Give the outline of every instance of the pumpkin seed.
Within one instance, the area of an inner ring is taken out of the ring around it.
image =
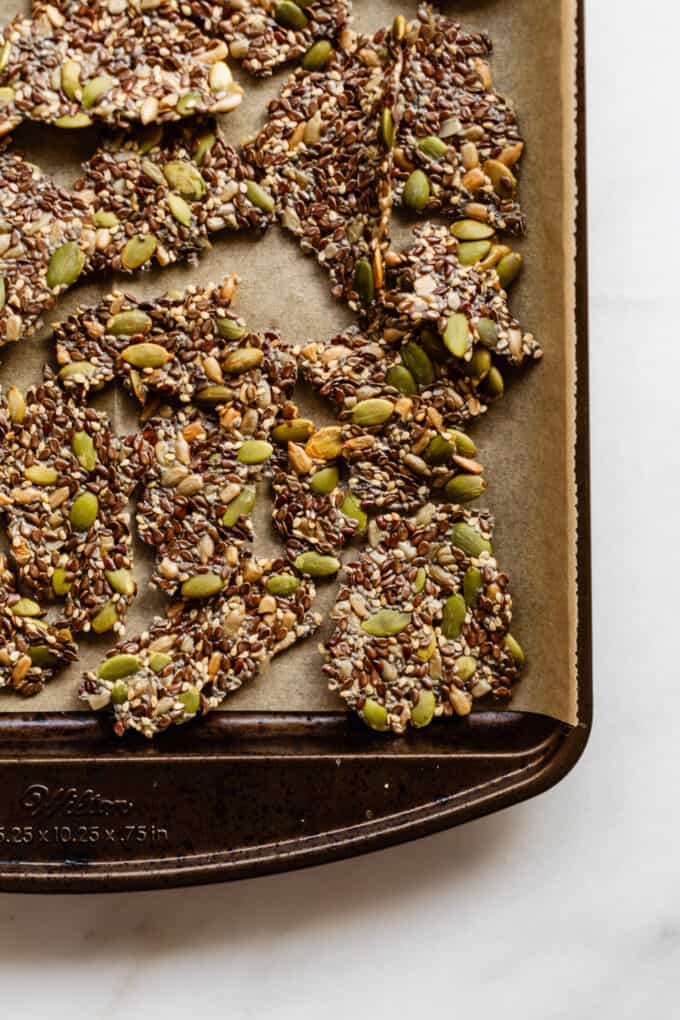
[[[126,684],[120,680],[115,682],[111,690],[111,703],[115,705],[120,705],[125,703],[129,697],[129,692],[127,684]]]
[[[385,380],[388,385],[395,388],[404,395],[415,395],[417,392],[417,386],[414,377],[405,365],[395,365],[390,368],[386,374]]]
[[[288,596],[294,593],[299,586],[299,579],[290,573],[270,576],[265,583],[265,589],[269,594],[277,596]]]
[[[339,470],[332,466],[318,470],[310,477],[310,488],[314,493],[326,495],[331,493],[337,486],[339,482]]]
[[[29,598],[21,597],[11,608],[12,614],[18,617],[25,618],[39,617],[43,615],[43,611],[37,602]]]
[[[274,7],[274,17],[277,22],[284,27],[293,30],[303,30],[307,25],[309,20],[307,16],[298,4],[288,0],[282,0]]]
[[[305,70],[314,71],[319,71],[325,68],[328,63],[333,52],[330,41],[322,39],[316,42],[305,54],[302,60],[302,65]]]
[[[299,572],[314,577],[322,578],[331,576],[337,573],[340,568],[340,562],[334,557],[326,555],[322,555],[312,551],[308,551],[299,555],[296,559],[294,565]]]
[[[521,254],[517,252],[512,252],[503,257],[497,265],[496,270],[499,280],[503,289],[507,289],[514,281],[518,275],[522,267],[523,260]]]
[[[87,471],[91,471],[95,468],[98,459],[96,449],[93,441],[90,435],[84,431],[76,431],[73,436],[71,445],[73,451],[81,466]]]
[[[26,402],[23,394],[17,387],[12,385],[8,389],[6,395],[7,406],[10,418],[13,423],[19,424],[23,422],[26,414]]]
[[[91,125],[93,120],[85,113],[80,112],[72,115],[64,115],[58,118],[53,122],[55,126],[61,129],[76,130],[82,129]]]
[[[482,317],[476,321],[476,329],[480,342],[486,347],[491,348],[495,348],[498,341],[498,331],[496,323],[491,318]]]
[[[374,301],[375,293],[375,284],[373,270],[370,262],[367,259],[363,258],[357,262],[354,279],[354,288],[359,296],[363,304],[368,305]]]
[[[470,557],[479,558],[483,552],[492,553],[492,546],[490,541],[484,538],[480,532],[466,522],[462,521],[453,525],[451,536],[451,541],[453,545],[460,549]]]
[[[461,265],[469,266],[475,264],[480,261],[488,255],[491,249],[491,241],[462,242],[458,247],[458,258]]]
[[[255,465],[263,463],[270,458],[273,452],[273,448],[271,444],[262,440],[247,440],[241,444],[237,457],[238,462],[250,465]]]
[[[233,398],[233,392],[229,387],[216,385],[205,388],[197,393],[196,398],[197,402],[204,405],[213,407],[229,401]]]
[[[352,410],[352,420],[355,424],[363,426],[377,426],[385,423],[392,415],[394,411],[394,403],[384,398],[370,398],[357,403]]]
[[[513,195],[516,189],[517,181],[514,175],[508,166],[498,160],[491,159],[486,161],[483,168],[486,175],[490,178],[495,192],[503,197],[509,197]]]
[[[73,528],[78,531],[87,531],[92,525],[97,518],[99,510],[99,502],[97,496],[91,492],[82,492],[76,498],[71,506],[70,515],[70,521]]]
[[[9,40],[6,40],[0,49],[0,73],[4,71],[9,63],[9,59],[11,47]]]
[[[434,717],[436,705],[436,701],[434,693],[429,690],[420,690],[418,701],[411,711],[411,723],[417,728],[422,728],[430,724]]]
[[[414,583],[414,593],[419,594],[424,589],[427,578],[427,571],[422,567],[417,571]]]
[[[149,124],[141,129],[138,134],[138,151],[140,155],[144,155],[160,145],[163,138],[163,127],[159,124]]]
[[[154,369],[162,367],[167,361],[171,360],[172,356],[165,348],[158,344],[150,342],[144,342],[128,346],[120,353],[123,360],[134,367],[139,369],[150,368]]]
[[[216,141],[216,136],[212,133],[207,133],[199,139],[194,155],[194,160],[199,166],[203,163],[207,154],[211,151]]]
[[[463,682],[469,681],[476,671],[477,667],[477,660],[470,656],[462,656],[456,660],[457,661],[454,668],[457,675]]]
[[[142,311],[137,309],[130,309],[116,314],[109,318],[106,325],[106,330],[108,334],[116,336],[124,335],[131,336],[139,334],[147,334],[151,329],[153,324],[151,317]]]
[[[225,585],[222,577],[213,573],[196,574],[184,582],[181,587],[182,596],[186,598],[206,598],[211,597],[219,593]]]
[[[494,366],[492,366],[485,380],[485,384],[484,389],[489,399],[494,400],[502,398],[504,394],[504,380],[499,370]]]
[[[191,209],[187,202],[180,195],[170,192],[167,197],[167,203],[171,213],[175,220],[185,226],[190,226],[193,218]]]
[[[190,687],[179,695],[177,700],[181,702],[184,707],[185,714],[194,715],[198,712],[200,705],[200,693],[196,687]]]
[[[505,646],[512,656],[517,666],[521,668],[525,665],[525,654],[521,646],[513,636],[512,634],[508,633],[504,639]]]
[[[245,487],[229,504],[222,518],[222,523],[225,527],[230,528],[234,527],[242,516],[246,516],[250,514],[256,502],[256,490],[252,487]]]
[[[389,107],[385,107],[382,112],[380,126],[380,139],[382,143],[387,150],[391,150],[394,144],[395,134],[395,126],[392,112]]]
[[[216,322],[219,334],[226,339],[235,340],[241,339],[247,332],[246,328],[235,320],[224,318],[218,318]]]
[[[269,213],[273,212],[275,205],[275,201],[271,194],[264,189],[254,180],[248,180],[246,183],[246,194],[251,203],[264,212]]]
[[[465,601],[467,605],[475,605],[483,588],[483,580],[481,572],[476,566],[470,566],[465,573],[463,581],[463,589]]]
[[[0,109],[5,106],[13,102],[15,97],[15,90],[11,87],[0,87]]]
[[[167,162],[163,168],[163,174],[170,187],[184,197],[196,200],[200,199],[205,195],[207,188],[206,183],[198,169],[190,163],[177,160]]]
[[[41,668],[53,668],[60,664],[61,661],[59,657],[49,645],[34,645],[27,648],[27,653],[31,659],[32,665]]]
[[[61,368],[58,374],[60,379],[64,380],[78,376],[85,378],[97,371],[96,366],[90,362],[86,361],[69,362]]]
[[[273,439],[277,442],[283,443],[292,442],[305,442],[312,434],[314,430],[314,425],[311,420],[302,418],[293,418],[285,421],[274,427],[271,434]]]
[[[449,430],[448,434],[453,440],[455,444],[457,454],[471,458],[476,456],[477,452],[477,448],[473,441],[463,432],[456,430]]]
[[[264,353],[261,348],[251,347],[244,347],[231,352],[226,356],[223,362],[223,368],[227,373],[234,374],[240,374],[258,367],[262,362],[264,357]]]
[[[401,351],[401,357],[404,364],[411,374],[419,386],[429,386],[434,382],[435,376],[434,368],[428,355],[423,348],[414,342],[410,342],[403,347]]]
[[[431,189],[429,180],[426,174],[421,170],[417,169],[410,174],[403,189],[403,200],[405,205],[409,208],[415,211],[420,212],[426,207],[430,198]]]
[[[454,223],[451,227],[451,232],[453,236],[462,241],[478,241],[487,240],[493,237],[494,229],[491,225],[472,219],[464,219]]]
[[[80,88],[80,78],[81,66],[76,60],[66,60],[61,67],[60,78],[61,89],[69,100],[74,100],[76,97]]]
[[[95,633],[99,634],[107,632],[113,628],[119,619],[118,612],[116,604],[113,600],[109,600],[94,618],[91,623],[92,629]]]
[[[462,358],[468,349],[471,340],[469,322],[464,314],[456,312],[449,316],[443,337],[444,343],[447,348],[455,357]]]
[[[138,268],[148,261],[155,254],[158,244],[157,238],[152,234],[149,233],[145,234],[136,234],[128,241],[123,250],[121,257],[122,264],[125,268],[130,270]]]
[[[106,570],[105,575],[112,588],[117,592],[125,596],[131,596],[135,593],[136,587],[132,573],[127,568],[120,568],[116,570]]]
[[[476,382],[479,382],[486,378],[492,366],[491,354],[488,349],[481,347],[474,349],[470,360],[466,363],[465,370],[468,377]]]
[[[432,159],[437,160],[441,159],[446,153],[448,148],[445,142],[441,138],[431,135],[420,139],[418,143],[419,150]]]
[[[411,622],[411,614],[388,609],[383,609],[361,623],[361,629],[369,635],[380,637],[385,637],[397,635],[407,628]]]
[[[363,510],[359,501],[353,493],[347,492],[340,509],[345,516],[358,522],[358,530],[361,531],[365,530],[368,518],[366,514]]]
[[[82,96],[82,104],[85,109],[90,109],[98,102],[100,98],[112,89],[116,84],[116,80],[108,75],[100,75],[87,82],[83,89]]]
[[[81,274],[85,264],[85,256],[76,241],[69,241],[62,245],[53,253],[48,266],[46,277],[46,284],[49,289],[55,289],[59,287],[72,285]]]
[[[435,435],[423,452],[422,457],[426,464],[433,465],[441,465],[446,463],[454,455],[456,451],[454,443],[450,442],[441,435]]]
[[[154,652],[149,659],[149,668],[156,674],[160,673],[166,666],[170,664],[172,660],[171,656],[163,652]]]
[[[52,588],[56,596],[66,596],[71,589],[74,582],[66,580],[67,573],[64,567],[56,567],[53,572],[52,577]]]
[[[59,477],[57,469],[37,463],[27,468],[24,473],[26,479],[32,483],[41,486],[55,484]]]
[[[141,666],[140,660],[137,656],[130,654],[117,654],[105,660],[100,666],[98,670],[98,677],[106,681],[115,681],[134,674],[140,670]]]
[[[455,640],[460,636],[467,612],[467,607],[464,599],[460,594],[456,594],[449,597],[443,606],[441,628],[442,634],[449,640]]]
[[[376,731],[383,732],[388,729],[388,717],[387,710],[377,702],[372,699],[367,699],[359,714],[366,725],[370,728]]]
[[[421,331],[419,338],[419,344],[426,352],[433,362],[445,362],[449,358],[449,353],[444,346],[441,337],[428,327]]]
[[[180,116],[188,115],[194,112],[196,106],[201,102],[203,97],[199,91],[191,91],[181,96],[176,105],[176,110]]]

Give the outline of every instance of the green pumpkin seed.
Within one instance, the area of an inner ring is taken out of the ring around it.
[[[58,374],[60,379],[63,380],[80,376],[84,378],[98,371],[95,365],[87,361],[78,361],[66,364],[60,370]]]
[[[167,197],[167,204],[174,219],[184,226],[190,226],[193,218],[191,209],[187,202],[180,195],[170,192]]]
[[[108,75],[100,75],[87,82],[83,89],[82,96],[82,104],[85,109],[89,109],[96,105],[100,98],[112,89],[116,84],[116,80]]]
[[[446,153],[448,148],[445,142],[441,138],[431,135],[420,139],[418,143],[419,150],[432,159],[437,160],[441,159]]]
[[[492,365],[491,355],[488,349],[482,347],[474,349],[470,359],[466,364],[465,370],[468,377],[478,383],[487,377]]]
[[[435,377],[435,373],[433,365],[426,351],[420,346],[414,342],[410,342],[401,349],[401,357],[404,364],[411,374],[419,386],[430,386],[434,381]]]
[[[64,286],[71,286],[81,274],[85,264],[85,255],[76,241],[69,241],[59,247],[52,256],[49,263],[46,276],[46,284],[49,289],[54,289]]]
[[[120,221],[116,214],[110,211],[102,210],[98,210],[94,216],[95,226],[109,229],[118,225]]]
[[[354,279],[354,287],[361,300],[364,305],[369,305],[374,301],[375,293],[375,284],[373,270],[370,262],[367,259],[363,258],[357,262]]]
[[[490,239],[494,233],[494,228],[488,224],[471,219],[464,219],[454,223],[451,227],[451,232],[458,240],[465,241],[481,241]]]
[[[513,195],[516,189],[517,181],[511,170],[503,163],[498,160],[491,159],[486,161],[483,168],[486,175],[490,178],[495,192],[502,197],[509,197]]]
[[[426,174],[421,170],[417,169],[410,174],[403,189],[403,200],[405,205],[412,210],[419,212],[423,210],[429,202],[431,190],[429,180]]]
[[[0,276],[0,312],[4,309],[6,302],[6,287],[4,278]]]
[[[61,663],[61,659],[49,645],[36,645],[28,647],[27,651],[33,666],[41,668],[54,668]]]
[[[394,144],[396,131],[392,111],[389,107],[385,107],[382,112],[380,126],[380,139],[383,145],[387,150],[391,150]]]
[[[315,43],[305,54],[302,60],[302,65],[305,70],[314,71],[319,71],[324,69],[328,63],[333,52],[331,44],[328,40],[322,39]]]
[[[230,374],[240,374],[258,367],[262,362],[265,354],[261,348],[253,347],[244,347],[231,352],[226,356],[223,362],[223,370]]]
[[[299,579],[290,573],[270,576],[265,583],[265,589],[270,595],[279,596],[288,596],[294,593],[299,586]]]
[[[73,528],[78,531],[88,531],[97,518],[99,510],[99,502],[97,496],[91,492],[83,492],[76,497],[71,507],[70,514],[70,521]]]
[[[66,60],[61,67],[60,78],[60,83],[61,89],[69,100],[75,100],[80,87],[80,80],[81,66],[76,60]]]
[[[86,114],[81,112],[71,115],[64,115],[58,118],[53,122],[55,126],[61,129],[74,130],[79,130],[92,125],[92,119]]]
[[[55,484],[59,477],[57,469],[37,463],[27,468],[24,473],[26,479],[36,485],[44,486]]]
[[[27,618],[38,617],[43,615],[43,611],[37,602],[29,598],[23,598],[19,599],[11,608],[12,614],[18,617]]]
[[[277,442],[281,443],[294,442],[298,443],[305,442],[314,433],[314,424],[310,419],[296,418],[286,420],[278,425],[273,429],[271,434],[273,439]]]
[[[460,244],[458,248],[458,258],[461,265],[469,266],[475,264],[480,261],[488,255],[491,249],[491,241],[476,241],[474,242],[465,242]]]
[[[390,368],[386,374],[385,380],[388,385],[395,388],[401,393],[407,395],[413,395],[417,394],[417,386],[414,377],[405,365],[395,365]]]
[[[428,355],[433,362],[444,362],[448,360],[449,353],[444,346],[441,337],[428,327],[421,331],[419,338],[419,344]]]
[[[477,452],[477,448],[474,442],[463,432],[456,430],[449,430],[448,434],[455,443],[456,453],[465,457],[472,458],[476,456]]]
[[[73,451],[81,466],[88,471],[92,471],[96,466],[98,459],[97,452],[93,441],[90,435],[83,431],[77,431],[73,436],[71,445]]]
[[[503,398],[504,393],[504,380],[499,370],[494,366],[492,366],[485,380],[484,390],[489,399],[494,400]]]
[[[426,582],[427,578],[427,574],[426,569],[422,567],[417,570],[414,586],[414,593],[419,594],[424,589]]]
[[[206,598],[211,597],[219,593],[224,588],[224,581],[222,577],[213,573],[196,574],[184,582],[181,587],[181,592],[184,598]]]
[[[165,667],[171,663],[172,657],[166,653],[160,652],[156,652],[151,655],[149,659],[149,668],[156,674],[160,673]]]
[[[200,693],[198,689],[194,687],[190,687],[179,695],[177,700],[183,704],[185,714],[194,715],[198,712],[200,705]]]
[[[484,317],[477,320],[476,325],[476,330],[480,341],[486,348],[495,348],[498,341],[498,331],[496,323],[491,319]]]
[[[298,31],[304,29],[307,25],[309,20],[307,16],[298,4],[288,0],[282,0],[274,7],[274,18],[283,27]]]
[[[210,153],[216,141],[216,136],[212,133],[207,133],[199,139],[194,155],[194,159],[197,164],[200,165],[204,162],[206,155]]]
[[[273,452],[273,448],[271,444],[262,440],[247,440],[242,443],[237,456],[237,460],[241,463],[249,465],[257,465],[263,463],[269,459]]]
[[[505,646],[512,656],[517,666],[521,669],[525,664],[525,654],[521,646],[513,636],[512,634],[508,633],[504,639]]]
[[[430,465],[441,465],[447,463],[454,455],[456,451],[454,443],[447,441],[442,435],[435,435],[421,455],[424,461]]]
[[[138,268],[144,264],[153,256],[156,251],[158,244],[157,238],[152,234],[136,234],[128,241],[123,250],[121,257],[122,265],[127,269],[132,270]]]
[[[455,671],[458,677],[464,682],[466,682],[472,678],[477,669],[477,660],[470,656],[462,656],[456,660]]]
[[[0,48],[0,73],[4,71],[8,65],[11,48],[10,40],[6,40]]]
[[[434,693],[429,690],[420,690],[418,701],[411,711],[411,723],[417,728],[422,728],[430,724],[434,717],[436,705],[436,701]]]
[[[207,185],[201,174],[193,164],[177,160],[166,163],[163,169],[163,174],[170,187],[184,197],[196,200],[201,199],[207,191]]]
[[[412,619],[411,614],[388,609],[383,609],[361,623],[361,629],[369,635],[383,637],[398,635],[410,625]]]
[[[203,97],[199,91],[191,91],[181,96],[176,105],[176,111],[181,116],[189,115],[193,113],[197,105],[201,102]]]
[[[328,577],[336,574],[340,567],[340,562],[335,557],[322,555],[312,551],[300,554],[296,559],[294,565],[299,572],[314,577]]]
[[[347,492],[341,506],[341,511],[345,516],[358,522],[358,531],[363,531],[366,527],[368,518],[366,514],[363,510],[359,501],[353,493]]]
[[[264,212],[269,213],[273,212],[275,205],[275,201],[271,194],[264,189],[254,180],[248,180],[246,183],[246,194],[251,203]]]
[[[138,151],[140,155],[144,155],[161,144],[163,137],[163,127],[159,124],[149,124],[138,132]]]
[[[114,684],[111,690],[111,703],[115,705],[120,705],[125,703],[129,697],[129,693],[128,686],[122,680],[118,680]]]
[[[132,336],[140,334],[145,336],[151,329],[153,324],[150,316],[142,311],[137,309],[130,309],[116,314],[109,318],[106,324],[106,332],[111,335],[116,336]]]
[[[216,322],[219,334],[224,338],[232,340],[240,340],[247,332],[247,328],[235,320],[226,318],[218,318]]]
[[[111,630],[119,620],[118,612],[116,604],[113,600],[109,600],[94,618],[91,624],[92,629],[95,633],[100,634],[105,633]]]
[[[54,592],[58,597],[62,597],[68,594],[73,585],[73,581],[66,581],[67,573],[64,567],[56,567],[53,572],[52,579],[52,587]]]
[[[455,312],[449,316],[443,338],[445,346],[455,357],[462,358],[468,350],[471,340],[469,322],[464,314]]]
[[[363,426],[378,426],[384,424],[392,415],[394,411],[394,403],[384,398],[370,398],[357,403],[352,410],[352,419],[353,423]]]
[[[446,499],[452,502],[460,504],[464,504],[479,498],[486,489],[486,484],[482,477],[478,475],[460,474],[451,479],[447,484],[444,491]]]
[[[115,681],[134,674],[140,670],[141,666],[140,660],[137,656],[130,654],[117,654],[105,660],[100,666],[98,670],[98,677],[106,681]]]
[[[451,541],[453,545],[460,549],[470,557],[479,558],[483,552],[492,553],[492,546],[490,541],[484,538],[480,532],[466,522],[462,521],[453,525],[451,536]]]
[[[383,732],[388,729],[388,714],[386,709],[381,705],[372,699],[367,699],[359,714],[366,725],[373,730]]]
[[[467,612],[467,607],[464,599],[460,594],[456,594],[449,597],[443,606],[442,615],[441,629],[443,636],[449,640],[455,640],[460,636]]]
[[[256,490],[252,487],[245,487],[231,502],[228,506],[222,518],[222,523],[225,527],[230,528],[234,527],[238,522],[241,517],[249,515],[255,506],[256,498]]]
[[[105,571],[105,575],[109,583],[114,591],[125,596],[133,596],[137,588],[132,574],[127,568],[120,568],[116,570],[109,570]]]
[[[11,87],[0,87],[0,109],[7,105],[11,104],[14,100],[15,96],[15,90]]]
[[[310,477],[310,488],[315,494],[325,495],[329,494],[336,488],[339,483],[339,470],[332,466],[318,470]]]
[[[483,580],[481,572],[476,566],[470,566],[465,573],[463,583],[463,589],[466,605],[476,605],[477,602],[483,588]]]
[[[228,402],[233,399],[233,392],[229,387],[217,385],[204,388],[196,394],[196,401],[200,404],[211,407]]]
[[[511,252],[502,258],[495,268],[502,288],[506,290],[514,281],[518,275],[522,267],[523,261],[522,255],[516,252]]]
[[[122,352],[121,356],[127,363],[138,369],[151,368],[153,369],[160,368],[170,360],[172,356],[165,348],[158,344],[150,342],[143,342],[126,347]]]

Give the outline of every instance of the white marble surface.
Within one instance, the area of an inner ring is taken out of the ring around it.
[[[680,778],[677,713],[680,709],[680,681],[674,644],[678,629],[675,589],[680,559],[678,538],[680,332],[676,307],[680,270],[676,248],[680,157],[675,94],[680,7],[666,0],[640,7],[629,0],[588,0],[592,361],[594,597],[597,716],[591,744],[577,770],[556,789],[526,805],[413,845],[308,872],[213,888],[113,897],[0,897],[0,960],[4,1016],[78,1020],[157,1018],[290,1020],[424,1016],[503,1016],[505,1020],[664,1020],[676,1014],[680,952],[677,796]]]

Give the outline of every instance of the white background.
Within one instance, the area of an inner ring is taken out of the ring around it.
[[[679,1012],[680,914],[678,795],[680,791],[678,638],[680,369],[679,142],[677,106],[680,6],[669,0],[642,5],[622,0],[587,0],[589,131],[594,591],[596,726],[586,755],[572,776],[541,798],[449,833],[386,852],[297,874],[195,890],[102,897],[0,897],[0,963],[3,1017],[104,1020],[122,1018],[302,1020],[346,1018],[503,1016],[503,1020],[666,1020]]]

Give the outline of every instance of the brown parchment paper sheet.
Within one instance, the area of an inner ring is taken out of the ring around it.
[[[576,645],[575,392],[575,289],[574,269],[575,165],[575,0],[462,0],[440,4],[444,12],[472,29],[488,29],[494,42],[493,73],[495,86],[514,99],[527,147],[521,175],[520,198],[528,219],[528,237],[518,246],[525,256],[525,269],[512,294],[511,305],[523,324],[537,335],[545,348],[545,359],[513,380],[504,397],[473,431],[490,482],[484,502],[496,516],[494,547],[500,563],[511,574],[515,616],[512,628],[527,652],[528,666],[510,706],[515,710],[544,713],[570,723],[577,723]],[[242,277],[236,307],[254,329],[277,328],[292,342],[331,337],[351,321],[351,314],[330,297],[326,274],[277,226],[262,237],[225,233],[214,238],[214,248],[195,266],[179,266],[117,281],[126,291],[145,296],[221,278],[234,270]],[[225,710],[337,711],[341,704],[325,688],[317,644],[328,631],[327,618],[318,637],[282,655],[253,683],[228,700]],[[94,302],[112,288],[112,277],[87,280],[60,300],[38,338],[0,350],[0,384],[24,387],[40,381],[43,363],[52,359],[49,323],[63,317],[79,303]],[[47,127],[22,125],[12,144],[67,187],[94,146],[94,132],[65,132]],[[98,663],[111,638],[83,640],[81,665],[61,675],[40,695],[27,701],[0,693],[0,711],[75,710],[80,669]],[[228,139],[235,144],[256,130],[286,71],[261,84],[236,70],[247,91],[241,109],[224,119]],[[162,596],[144,589],[151,565],[147,550],[138,551],[136,572],[142,592],[128,618],[128,635],[142,629],[163,606]],[[417,3],[354,0],[355,26],[368,32],[390,22],[396,13],[415,14]],[[121,432],[134,424],[133,406],[121,392],[110,390],[96,401],[108,408]],[[258,551],[264,555],[276,548],[267,520],[266,501],[260,498]],[[29,8],[28,0],[0,0],[0,23]],[[326,619],[338,583],[320,585],[319,607]],[[300,392],[299,404],[314,411],[314,402]]]

